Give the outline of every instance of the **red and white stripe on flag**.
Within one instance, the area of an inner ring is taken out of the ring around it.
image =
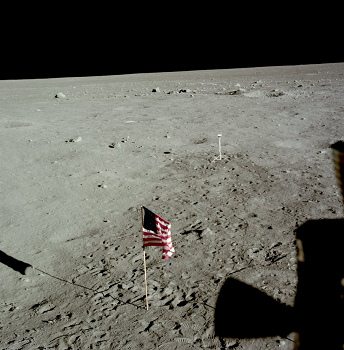
[[[154,213],[148,209],[142,206],[143,214],[143,225],[142,229],[143,233],[143,246],[159,246],[163,248],[162,259],[167,260],[172,256],[175,251],[172,244],[171,231],[171,224],[160,216]]]

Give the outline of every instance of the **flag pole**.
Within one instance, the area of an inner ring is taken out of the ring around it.
[[[146,258],[145,249],[143,245],[143,256],[144,272],[145,288],[145,292],[146,298],[145,296],[146,303],[146,307],[147,311],[149,309],[148,300],[148,291],[147,280],[146,263]],[[143,208],[141,205],[141,215],[142,227],[143,229]],[[142,231],[144,230],[140,230]]]
[[[146,303],[146,307],[147,311],[149,309],[148,300],[148,294],[147,279],[146,266],[145,249],[143,249],[144,268],[145,284],[145,289],[146,299],[145,297]]]

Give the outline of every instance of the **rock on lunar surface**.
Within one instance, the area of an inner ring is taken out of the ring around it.
[[[61,99],[65,99],[66,97],[67,96],[63,93],[62,92],[58,92],[55,96],[55,98]]]

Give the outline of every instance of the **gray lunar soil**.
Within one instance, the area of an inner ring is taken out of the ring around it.
[[[280,303],[293,306],[297,284],[297,262],[294,230],[309,219],[338,218],[343,216],[340,192],[337,185],[329,145],[344,138],[344,63],[332,64],[144,74],[117,76],[0,81],[0,252],[29,265],[22,273],[0,262],[0,350],[59,349],[183,350],[189,349],[294,349],[294,334],[249,338],[220,338],[215,336],[214,319],[217,298],[222,285],[229,278],[234,278],[264,293]],[[140,209],[142,204],[172,223],[172,239],[176,252],[168,262],[163,261],[160,247],[146,247],[149,310],[145,310],[145,296]],[[221,134],[222,160],[218,159],[218,134]],[[228,322],[235,324],[236,315],[228,313]]]

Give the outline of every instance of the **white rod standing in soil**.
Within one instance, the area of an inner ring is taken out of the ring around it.
[[[218,134],[219,146],[219,160],[223,159],[222,158],[221,149],[221,138],[222,134]]]

